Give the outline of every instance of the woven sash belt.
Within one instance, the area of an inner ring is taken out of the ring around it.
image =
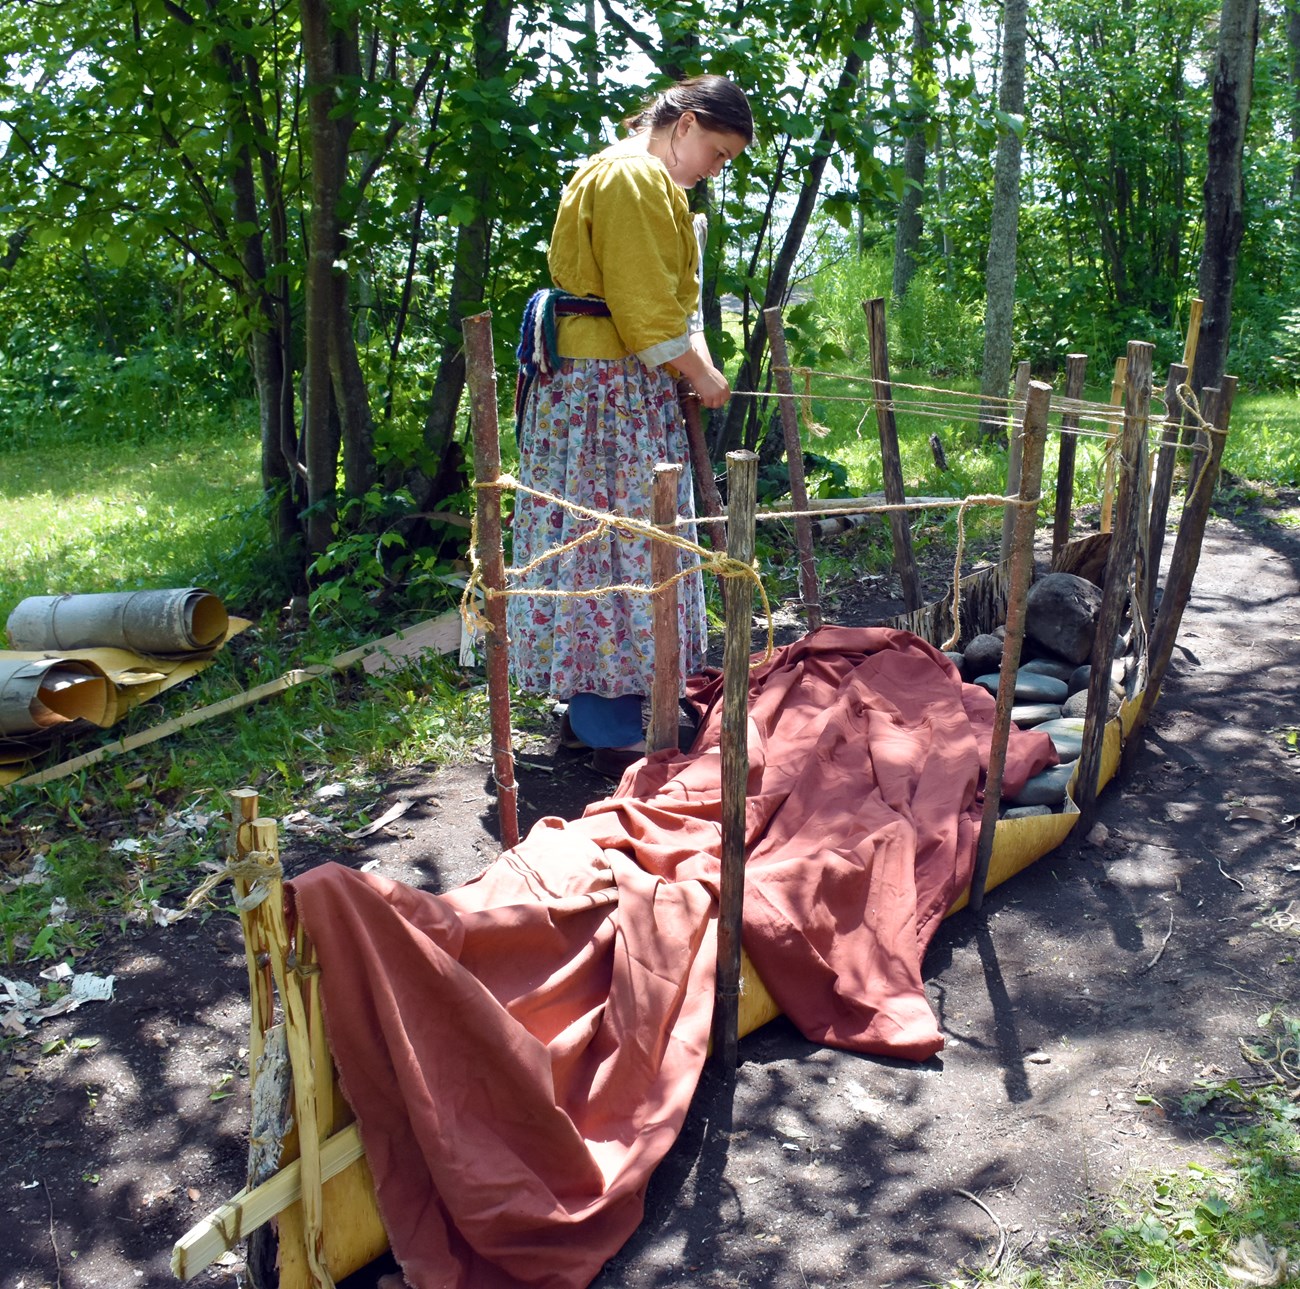
[[[555,320],[557,316],[611,317],[608,304],[601,298],[576,296],[558,289],[538,290],[529,300],[523,315],[519,343],[516,353],[519,364],[515,401],[516,433],[520,429],[525,404],[529,393],[539,377],[549,378],[559,364]]]

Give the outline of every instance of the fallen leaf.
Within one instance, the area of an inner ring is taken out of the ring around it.
[[[400,799],[377,819],[367,825],[346,834],[350,839],[360,839],[370,836],[406,813],[414,803],[410,800]]]

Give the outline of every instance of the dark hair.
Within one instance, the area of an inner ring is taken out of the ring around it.
[[[632,133],[672,126],[686,111],[692,111],[705,129],[742,136],[747,144],[752,142],[754,131],[752,114],[748,100],[743,91],[723,76],[707,74],[683,80],[665,91],[648,99],[637,114],[624,120],[623,125]]]

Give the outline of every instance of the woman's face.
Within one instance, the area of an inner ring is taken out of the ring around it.
[[[693,111],[687,111],[674,123],[661,158],[674,182],[687,190],[703,179],[716,177],[727,163],[740,154],[747,145],[743,135],[709,129],[702,125]]]

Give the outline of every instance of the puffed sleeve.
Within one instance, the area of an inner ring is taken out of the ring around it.
[[[603,294],[616,327],[627,348],[650,367],[677,358],[689,349],[689,320],[699,298],[696,277],[697,244],[684,193],[676,188],[660,163],[651,157],[627,157],[603,169],[589,188],[591,249],[603,280]]]

